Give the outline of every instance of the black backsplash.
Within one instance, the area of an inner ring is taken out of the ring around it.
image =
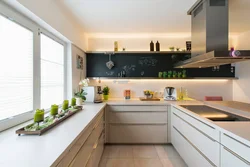
[[[190,57],[192,55],[184,53],[178,52],[174,54],[166,53],[117,53],[112,56],[112,60],[115,65],[110,71],[106,66],[106,64],[109,60],[109,55],[102,53],[87,53],[87,77],[117,77],[121,72],[125,73],[125,77],[158,77],[158,72],[171,71],[181,71],[184,69],[179,69],[173,68],[174,63],[178,62],[180,60],[184,60]],[[231,70],[231,65],[224,65],[220,66],[219,70],[215,70],[212,68],[197,68],[185,69],[187,72],[187,77],[235,77],[234,66]]]

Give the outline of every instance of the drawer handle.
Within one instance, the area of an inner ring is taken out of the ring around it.
[[[243,145],[249,148],[250,148],[250,146],[249,146],[242,142],[224,133],[223,134],[229,138],[230,138]]]
[[[214,142],[216,142],[216,140],[215,140],[209,136],[205,133],[200,130],[185,120],[176,114],[174,112],[173,114],[180,119],[185,122],[189,125],[195,129],[208,138]]]
[[[177,128],[173,126],[173,127],[186,141],[194,148],[196,148],[194,149],[198,151],[196,152],[198,152],[210,163],[213,167],[217,167],[214,163],[201,152],[195,145],[182,134]]]
[[[240,160],[244,162],[245,164],[250,165],[250,162],[246,160],[242,157],[237,154],[228,148],[224,146],[223,148],[230,153],[236,157]]]
[[[175,107],[174,108],[183,113],[186,115],[189,115],[187,116],[191,117],[196,120],[211,128],[214,129],[216,129],[210,125],[209,125],[206,123],[205,123],[202,121],[184,112],[180,110]]]

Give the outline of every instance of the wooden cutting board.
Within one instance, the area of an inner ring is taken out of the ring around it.
[[[139,99],[142,101],[160,101],[160,99],[158,98],[150,98],[140,97]]]

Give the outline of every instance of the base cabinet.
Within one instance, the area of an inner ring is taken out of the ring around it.
[[[246,160],[241,157],[226,147],[222,146],[221,147],[221,167],[250,167],[250,163]]]
[[[183,135],[174,127],[172,127],[171,136],[172,143],[175,148],[186,163],[188,166],[193,167],[213,167],[213,165],[212,165],[198,152]]]
[[[92,122],[76,141],[66,150],[66,152],[63,157],[56,166],[59,167],[86,167],[84,166],[93,167],[97,167],[102,155],[104,147],[104,111],[101,111],[101,113]]]
[[[104,133],[103,133],[100,138],[97,144],[96,145],[95,147],[94,145],[94,149],[88,162],[86,166],[87,167],[98,167],[100,161],[102,156],[102,154],[104,150]]]
[[[172,139],[172,143],[175,148],[186,163],[188,166],[193,167],[214,167],[192,146],[188,140],[184,138],[182,134],[174,127],[172,129],[172,135],[171,133]]]
[[[160,143],[158,144],[167,142],[167,124],[163,125],[146,125],[148,124],[142,125],[128,125],[130,124],[122,125],[114,125],[110,124],[109,127],[109,142],[112,143]]]
[[[126,144],[161,144],[168,143],[168,110],[167,106],[155,106],[149,105],[151,106],[141,105],[142,106],[136,105],[111,105],[107,107],[106,119],[107,137],[106,139],[107,143]]]

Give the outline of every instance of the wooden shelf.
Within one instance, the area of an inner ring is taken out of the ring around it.
[[[84,53],[106,53],[121,54],[191,54],[191,52],[189,51],[158,51],[160,52],[154,51],[116,51],[118,52],[110,51],[88,51]]]

